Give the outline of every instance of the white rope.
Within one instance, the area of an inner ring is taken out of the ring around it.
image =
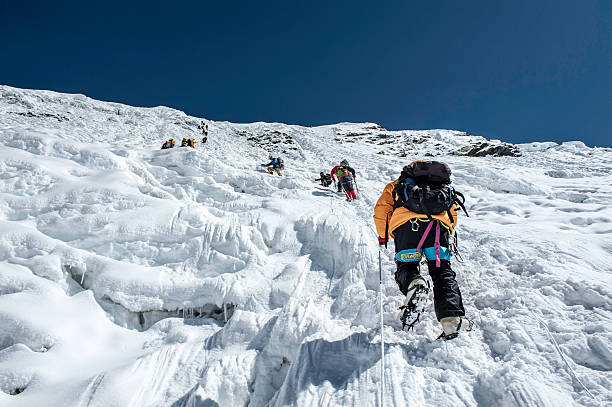
[[[527,308],[531,313],[542,325],[545,329],[554,346],[557,351],[573,377],[592,398],[598,402],[599,401],[589,390],[581,381],[578,377],[574,369],[570,365],[565,356],[563,352],[560,348],[557,342],[554,338],[547,325],[539,316],[534,313],[531,309]]]

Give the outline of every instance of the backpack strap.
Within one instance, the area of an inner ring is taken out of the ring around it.
[[[419,200],[420,204],[423,209],[425,213],[424,213],[427,217],[429,221],[433,221],[433,218],[430,213],[424,201],[424,193],[421,187],[416,187],[420,189],[417,190],[419,196]]]

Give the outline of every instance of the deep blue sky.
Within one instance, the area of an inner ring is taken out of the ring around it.
[[[512,142],[582,140],[590,145],[612,146],[612,0],[448,1],[283,1],[149,2],[30,1],[0,0],[0,84],[83,94],[98,99],[140,106],[167,105],[197,116],[237,122],[270,121],[315,125],[346,121],[379,123],[389,129],[450,128]]]

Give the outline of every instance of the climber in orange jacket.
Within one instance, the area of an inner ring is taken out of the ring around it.
[[[404,167],[398,179],[386,185],[374,208],[374,217],[380,245],[386,245],[389,236],[394,238],[397,269],[395,273],[395,279],[402,294],[406,296],[401,319],[403,326],[413,327],[423,310],[428,296],[429,286],[421,276],[419,268],[421,257],[426,256],[430,276],[433,283],[435,313],[442,325],[444,338],[451,339],[457,336],[465,314],[460,291],[453,271],[450,265],[450,243],[458,216],[458,206],[465,210],[463,195],[450,186],[450,169],[446,164],[433,161],[416,161]]]

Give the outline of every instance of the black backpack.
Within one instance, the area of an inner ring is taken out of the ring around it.
[[[439,215],[446,212],[451,222],[455,220],[450,210],[455,203],[469,216],[464,206],[465,197],[451,186],[451,170],[445,163],[434,161],[421,161],[403,168],[400,178],[394,188],[393,195],[395,200],[394,209],[404,207],[413,212],[426,215],[429,220],[433,220],[432,215]]]

